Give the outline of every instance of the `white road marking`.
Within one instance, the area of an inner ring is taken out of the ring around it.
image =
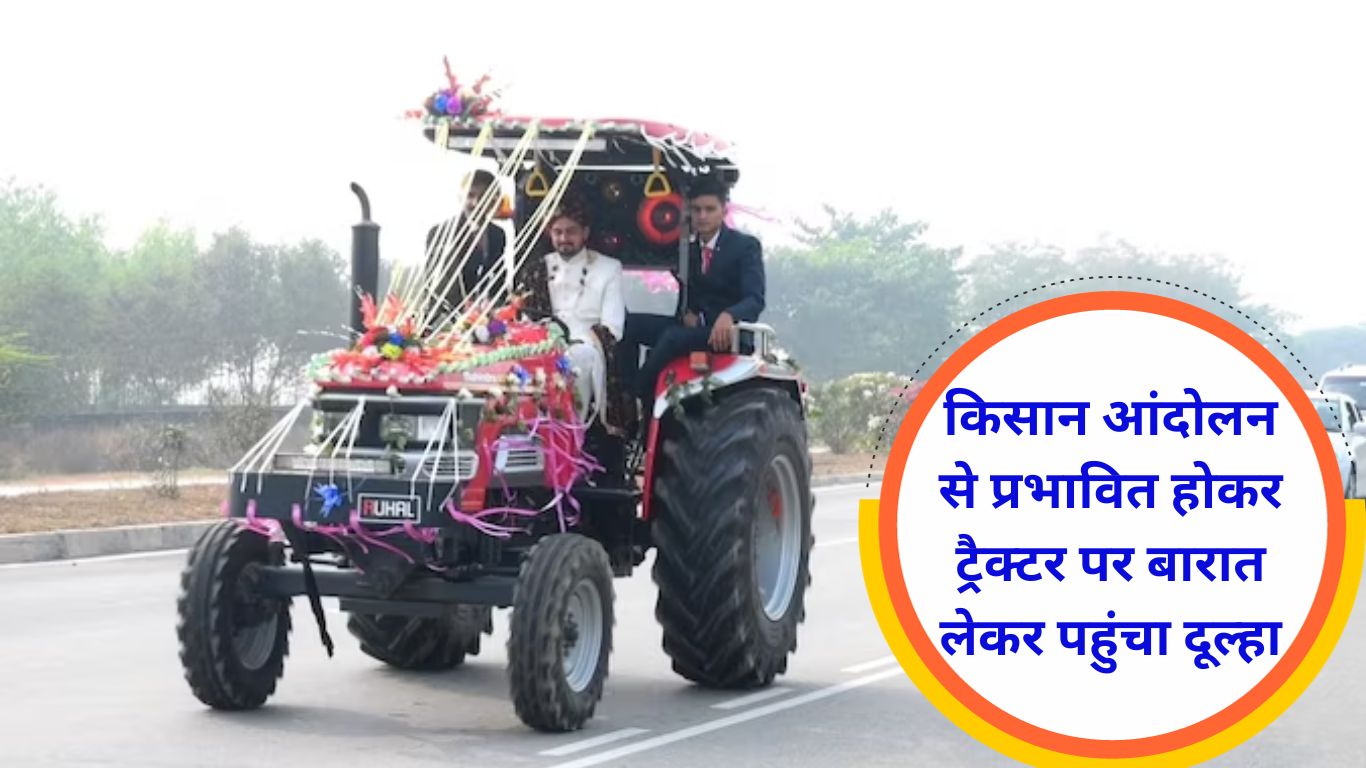
[[[845,667],[840,671],[853,674],[861,674],[885,666],[895,663],[896,659],[892,656],[888,656],[882,658]]]
[[[565,763],[558,764],[552,768],[588,768],[631,755],[659,748],[674,743],[811,703],[902,674],[899,668],[853,679],[839,684],[703,723]]]
[[[879,488],[882,481],[880,477],[874,481],[874,485],[870,487],[866,482],[852,483],[836,485],[818,486],[811,489],[816,493],[845,491],[855,489],[864,489],[870,492],[870,497],[876,497],[875,489]]]
[[[188,547],[177,549],[166,549],[81,558],[49,560],[32,562],[0,564],[0,570],[15,568],[42,566],[71,566],[85,564],[154,558],[159,557],[183,556],[189,551]]]
[[[792,689],[778,686],[712,705],[713,709],[728,710],[737,709],[749,706],[756,703],[788,693]]]
[[[819,540],[815,543],[814,548],[851,544],[858,542],[858,536],[848,537],[823,541]]]
[[[540,752],[541,756],[561,757],[612,743],[646,733],[648,729],[636,728],[625,728],[598,736],[574,742]]]

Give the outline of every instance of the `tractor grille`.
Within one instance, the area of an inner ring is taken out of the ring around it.
[[[505,449],[499,452],[500,456],[505,453],[506,457],[502,462],[505,472],[518,472],[539,471],[543,469],[543,456],[541,450],[536,447],[514,447]]]
[[[417,472],[417,477],[424,480],[464,482],[474,477],[478,468],[478,455],[472,451],[461,451],[454,455],[446,454],[429,456],[424,459]]]
[[[474,451],[460,451],[454,456],[447,454],[427,457],[417,469],[418,480],[431,480],[449,482],[464,482],[473,478],[479,469],[479,457]],[[541,471],[545,467],[541,448],[534,446],[501,447],[494,455],[493,473],[498,473],[500,466],[503,473],[524,473]]]

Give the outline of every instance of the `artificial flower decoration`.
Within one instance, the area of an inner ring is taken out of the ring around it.
[[[320,484],[314,487],[315,494],[319,497],[322,502],[321,515],[324,517],[330,517],[331,513],[342,506],[345,500],[345,494],[334,484]]]
[[[502,305],[479,306],[469,309],[454,331],[444,328],[422,334],[416,333],[414,316],[395,295],[388,296],[380,306],[369,296],[362,297],[363,334],[352,347],[314,356],[307,372],[315,384],[378,385],[393,395],[399,386],[446,390],[462,389],[468,380],[464,377],[493,375],[511,387],[527,390],[530,381],[545,382],[546,374],[555,367],[566,343],[558,330],[530,320],[520,313],[521,303],[516,299]]]
[[[402,304],[397,297],[391,294],[386,298],[382,307],[377,307],[369,295],[362,298],[362,317],[366,330],[358,342],[356,350],[369,360],[380,360],[397,361],[411,356],[412,351],[418,346],[414,335],[412,317],[404,317]]]
[[[524,303],[524,297],[520,295],[513,297],[508,304],[494,311],[493,318],[504,323],[513,321],[520,317]]]
[[[452,70],[448,58],[442,58],[447,81],[447,87],[432,94],[425,102],[425,111],[427,116],[437,118],[448,118],[460,120],[481,118],[496,113],[492,105],[501,93],[496,89],[490,88],[491,76],[485,73],[471,84],[462,84]]]

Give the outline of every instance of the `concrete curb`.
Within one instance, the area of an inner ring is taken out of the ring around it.
[[[149,478],[121,478],[123,479],[88,482],[69,482],[53,484],[38,484],[8,483],[0,484],[0,498],[13,498],[30,495],[97,492],[124,490],[138,490],[152,488],[156,482]],[[178,483],[179,487],[199,486],[220,484],[225,485],[229,482],[225,472],[211,476],[199,475],[179,478]]]
[[[212,519],[203,521],[33,533],[0,535],[0,564],[10,564],[62,560],[189,548],[204,531],[219,520]],[[816,488],[868,482],[868,473],[813,478],[812,487]],[[875,483],[881,480],[881,474],[874,476]]]
[[[6,564],[61,560],[186,548],[193,545],[202,532],[217,521],[207,520],[198,522],[159,524],[21,534],[0,535],[0,564]]]
[[[838,485],[865,484],[869,483],[869,476],[867,472],[854,474],[837,475],[813,478],[812,483],[812,488],[818,488]],[[872,476],[872,487],[870,491],[878,488],[882,479],[882,474],[878,473]]]

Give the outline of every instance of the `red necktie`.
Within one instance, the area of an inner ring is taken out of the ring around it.
[[[702,271],[704,274],[708,272],[714,251],[710,246],[704,246],[702,250]]]

